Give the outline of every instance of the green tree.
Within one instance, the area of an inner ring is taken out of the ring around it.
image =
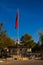
[[[14,46],[15,41],[9,37],[8,36],[6,33],[6,29],[4,32],[2,28],[3,28],[3,23],[1,23],[0,26],[0,48],[4,48],[10,46]]]
[[[33,39],[32,41],[32,36],[28,34],[25,34],[25,35],[21,37],[22,44],[27,47],[29,48],[33,48],[34,46],[35,45]]]
[[[43,50],[43,32],[40,32],[39,34],[40,36],[40,40],[41,50]]]
[[[40,42],[36,42],[38,43],[35,42],[35,44],[34,48],[31,50],[34,52],[39,52],[40,50]]]

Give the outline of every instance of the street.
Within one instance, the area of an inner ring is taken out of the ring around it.
[[[43,65],[43,60],[33,60],[23,61],[17,60],[19,61],[15,61],[5,62],[0,62],[0,65]]]

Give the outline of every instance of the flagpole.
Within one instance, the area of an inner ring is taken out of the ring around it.
[[[17,41],[19,45],[19,9],[17,9],[18,17],[18,23],[17,34]]]
[[[18,59],[19,51],[18,45],[19,43],[19,9],[17,9],[18,17],[18,23],[17,34],[17,50],[18,48],[17,53],[17,57]]]
[[[17,10],[18,12],[18,41],[17,48],[19,44],[19,9]],[[18,54],[16,55],[19,55],[19,47],[18,50]]]
[[[17,9],[16,14],[16,27],[15,25],[16,31],[16,39],[18,43],[19,41],[19,9]]]

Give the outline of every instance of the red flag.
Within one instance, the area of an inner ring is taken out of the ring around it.
[[[18,26],[18,11],[16,14],[16,20],[15,27],[17,30]]]

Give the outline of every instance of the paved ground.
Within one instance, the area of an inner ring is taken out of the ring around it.
[[[16,61],[4,62],[0,62],[0,65],[43,65],[43,60],[30,60],[32,61],[29,60],[27,61]]]

